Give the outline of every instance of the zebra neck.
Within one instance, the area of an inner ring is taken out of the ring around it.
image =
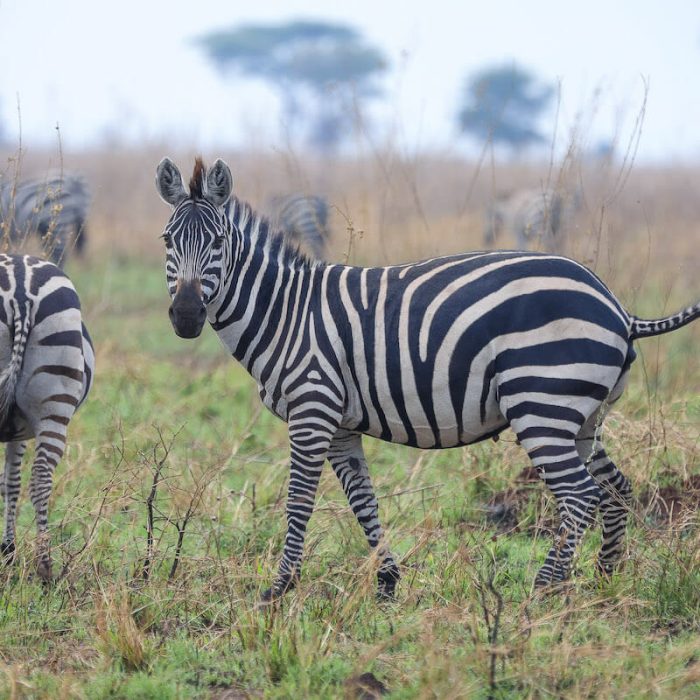
[[[310,265],[301,258],[297,258],[282,240],[254,227],[252,234],[242,235],[234,247],[224,274],[224,280],[218,300],[207,308],[210,323],[229,352],[259,381],[272,360],[288,347],[292,335],[301,332],[300,320],[307,318],[304,311],[318,293],[321,266]]]

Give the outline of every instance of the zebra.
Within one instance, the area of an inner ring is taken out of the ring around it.
[[[48,500],[51,492],[53,471],[65,451],[67,427],[75,411],[86,397],[93,381],[95,360],[92,342],[82,319],[79,298],[70,280],[56,265],[36,257],[0,254],[0,367],[0,441],[6,443],[4,470],[0,480],[5,507],[4,531],[0,545],[0,553],[8,564],[14,559],[17,504],[20,488],[20,468],[28,440],[34,438],[36,443],[29,490],[36,513],[37,531],[37,571],[42,582],[49,582],[53,576],[48,529]]]
[[[40,237],[45,253],[54,264],[64,267],[67,248],[73,244],[78,255],[83,256],[87,239],[86,222],[90,196],[86,182],[81,176],[74,174],[56,174],[41,178],[24,180],[17,182],[10,181],[0,182],[0,234],[5,241],[11,244],[22,244],[28,236],[35,234]]]
[[[570,196],[557,190],[540,188],[520,190],[499,194],[487,209],[484,227],[484,243],[488,249],[493,247],[503,231],[514,235],[519,250],[539,249],[550,252],[563,253],[566,248],[566,227],[578,208],[578,196]]]
[[[328,225],[329,209],[327,201],[322,197],[315,195],[294,194],[283,196],[275,196],[270,199],[271,221],[272,225],[278,227],[295,243],[304,246],[317,258],[321,259],[325,258],[327,242],[329,238],[329,229]]]
[[[378,595],[393,597],[400,569],[385,541],[361,440],[363,435],[421,448],[434,449],[463,446],[494,437],[510,426],[557,503],[560,522],[552,547],[535,578],[535,587],[558,584],[568,578],[576,546],[599,508],[604,536],[596,568],[609,576],[620,559],[631,494],[630,483],[609,458],[601,442],[600,427],[607,412],[623,392],[635,354],[633,340],[676,330],[700,316],[700,303],[660,320],[646,321],[629,314],[602,281],[583,265],[564,257],[539,252],[509,251],[475,252],[386,267],[364,268],[307,259],[272,231],[268,221],[234,196],[231,169],[220,159],[209,170],[197,158],[187,192],[177,165],[165,157],[156,168],[156,185],[161,198],[173,209],[164,231],[170,321],[178,337],[196,338],[207,319],[225,346],[257,382],[260,397],[266,407],[289,425],[290,469],[287,504],[287,532],[278,574],[261,598],[268,603],[292,588],[299,578],[305,534],[324,462],[327,458],[378,561]]]

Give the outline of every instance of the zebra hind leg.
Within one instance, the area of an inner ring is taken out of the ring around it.
[[[575,550],[585,531],[593,521],[595,511],[601,499],[601,489],[584,465],[577,450],[575,438],[579,428],[574,432],[564,428],[565,420],[561,428],[539,425],[531,417],[512,421],[511,425],[541,477],[555,497],[560,521],[553,545],[535,579],[535,587],[541,587],[562,582],[568,578]]]
[[[52,579],[52,565],[50,549],[50,538],[48,530],[48,503],[52,488],[53,473],[57,464],[62,457],[65,449],[65,425],[52,423],[53,430],[41,430],[38,434],[36,440],[36,448],[29,489],[32,502],[36,512],[37,532],[37,548],[36,552],[37,572],[41,580],[45,583],[49,583]]]
[[[13,562],[15,553],[15,530],[17,510],[17,505],[20,489],[21,480],[20,467],[27,445],[26,441],[15,441],[7,443],[6,450],[4,472],[1,485],[5,507],[5,516],[3,537],[0,546],[0,553],[4,562],[8,564]]]
[[[611,575],[621,559],[629,511],[632,498],[632,489],[629,481],[609,458],[596,435],[596,431],[602,421],[602,417],[598,415],[588,420],[577,437],[576,444],[580,456],[591,475],[601,487],[601,501],[599,506],[602,524],[602,544],[597,563],[599,573],[607,576]]]
[[[370,548],[377,552],[379,567],[377,574],[378,584],[378,598],[394,598],[396,586],[400,576],[398,567],[391,552],[384,543],[384,535],[378,513],[378,504],[370,478],[364,454],[360,435],[343,431],[336,435],[330,447],[328,457],[332,467],[342,486],[352,510],[364,532]]]

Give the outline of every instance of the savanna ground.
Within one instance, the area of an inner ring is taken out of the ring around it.
[[[33,513],[25,493],[22,497],[17,566],[0,570],[0,696],[12,698],[293,698],[378,697],[382,688],[394,698],[698,697],[700,693],[700,444],[700,323],[667,336],[640,342],[629,388],[606,423],[609,452],[633,482],[636,495],[623,570],[610,581],[596,581],[592,570],[600,532],[587,535],[569,588],[557,595],[533,595],[530,585],[549,545],[554,513],[552,500],[528,469],[528,460],[508,431],[495,443],[439,452],[423,452],[366,439],[365,446],[389,540],[399,559],[403,576],[395,603],[376,602],[374,569],[361,532],[330,469],[324,476],[308,535],[303,583],[275,608],[256,610],[257,597],[274,575],[283,540],[287,461],[286,426],[262,409],[250,378],[225,354],[210,328],[196,341],[179,340],[169,326],[160,234],[169,213],[152,186],[155,166],[166,152],[186,169],[194,156],[158,148],[144,153],[127,150],[65,156],[64,167],[85,172],[94,192],[87,260],[68,263],[97,349],[97,376],[91,395],[71,424],[69,449],[57,472],[50,514],[56,584],[44,591],[32,573]],[[321,191],[334,203],[332,260],[368,264],[396,262],[480,247],[483,208],[493,190],[557,178],[560,171],[545,166],[476,165],[445,156],[414,159],[373,152],[355,162],[300,161],[288,154],[211,154],[224,156],[234,170],[237,194],[259,206],[277,190]],[[573,254],[596,270],[634,314],[657,317],[700,298],[700,168],[627,168],[613,163],[583,163],[571,169],[586,196],[576,223]],[[52,155],[26,153],[22,172],[40,172]],[[7,173],[18,167],[10,154]]]

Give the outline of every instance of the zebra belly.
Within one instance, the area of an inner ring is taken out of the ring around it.
[[[356,385],[349,393],[346,414],[343,427],[390,442],[426,449],[448,448],[468,445],[498,434],[509,425],[499,409],[495,394],[495,384],[484,397],[480,392],[468,391],[463,397],[460,410],[455,411],[448,384],[433,386],[430,392],[411,391],[389,401],[386,392],[380,401],[374,401],[371,392],[362,393]]]

